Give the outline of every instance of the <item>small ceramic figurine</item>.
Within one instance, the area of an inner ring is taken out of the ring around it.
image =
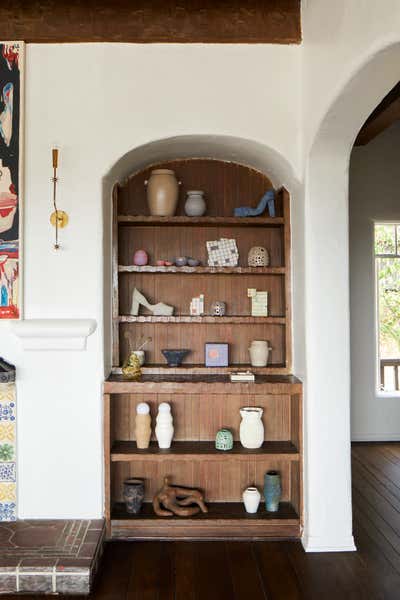
[[[245,507],[246,513],[253,514],[257,512],[261,498],[261,495],[257,488],[252,486],[245,489],[242,496]]]
[[[155,315],[170,316],[173,314],[174,309],[173,307],[161,302],[151,305],[143,295],[137,288],[134,288],[132,296],[132,302],[131,307],[130,314],[136,316],[139,314],[139,309],[140,305],[144,306]]]
[[[142,504],[144,497],[144,483],[143,479],[137,478],[129,478],[124,481],[123,496],[125,503],[127,512],[133,514],[137,514],[140,512]]]
[[[151,423],[150,408],[148,404],[144,402],[142,402],[137,405],[136,409],[135,430],[135,435],[137,447],[140,449],[145,449],[149,447],[150,440],[151,434]]]
[[[148,255],[146,251],[142,249],[138,249],[140,250],[136,250],[133,257],[133,261],[134,265],[139,266],[144,266],[148,264]]]
[[[169,403],[163,402],[159,405],[158,414],[156,420],[156,425],[155,432],[158,443],[160,449],[166,449],[170,448],[174,432],[173,421],[171,413],[171,407]]]
[[[167,517],[175,515],[185,517],[194,516],[201,511],[207,514],[208,510],[204,502],[204,496],[199,490],[190,488],[174,486],[170,485],[168,477],[165,477],[163,486],[153,498],[153,508],[157,516],[165,516]]]
[[[256,208],[242,206],[234,209],[234,216],[239,217],[249,217],[261,215],[264,211],[268,204],[269,216],[271,217],[275,217],[275,193],[273,189],[269,189],[263,196],[260,200]]]
[[[261,246],[256,246],[251,248],[248,254],[248,267],[264,267],[268,266],[270,261],[268,252],[266,248]]]
[[[217,450],[227,451],[232,450],[233,446],[233,436],[230,430],[225,428],[223,428],[218,431],[216,435],[215,446]]]
[[[136,356],[135,352],[131,352],[127,359],[122,367],[122,374],[127,377],[131,379],[137,379],[141,376],[140,359]]]
[[[214,316],[224,316],[226,313],[226,303],[221,301],[214,301],[211,306],[211,315]]]
[[[176,257],[174,260],[174,262],[177,267],[181,267],[186,266],[188,261],[186,256],[180,256],[180,257]]]
[[[191,190],[187,192],[187,197],[184,208],[186,215],[194,217],[204,215],[206,211],[206,204],[204,198],[204,192],[199,190]]]

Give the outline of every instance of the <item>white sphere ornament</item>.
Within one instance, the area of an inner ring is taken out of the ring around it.
[[[137,414],[145,415],[150,413],[150,408],[148,404],[144,402],[137,404],[136,410]]]

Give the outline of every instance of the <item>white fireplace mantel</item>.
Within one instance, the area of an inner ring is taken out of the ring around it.
[[[92,319],[29,319],[13,322],[11,326],[13,333],[21,340],[22,348],[26,350],[85,350],[88,337],[94,332],[97,326],[96,320]]]

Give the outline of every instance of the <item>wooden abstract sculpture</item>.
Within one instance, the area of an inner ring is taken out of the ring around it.
[[[204,496],[199,490],[185,487],[173,486],[169,484],[169,478],[165,477],[163,486],[153,498],[153,504],[154,512],[159,516],[170,516],[174,515],[185,517],[192,516],[198,514],[200,510],[204,513],[209,512],[204,502]],[[198,506],[189,506],[193,504]]]

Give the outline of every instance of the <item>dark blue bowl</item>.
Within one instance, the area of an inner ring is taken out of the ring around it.
[[[161,351],[163,355],[167,361],[168,366],[173,367],[179,367],[186,355],[192,351],[189,349],[162,349]]]

